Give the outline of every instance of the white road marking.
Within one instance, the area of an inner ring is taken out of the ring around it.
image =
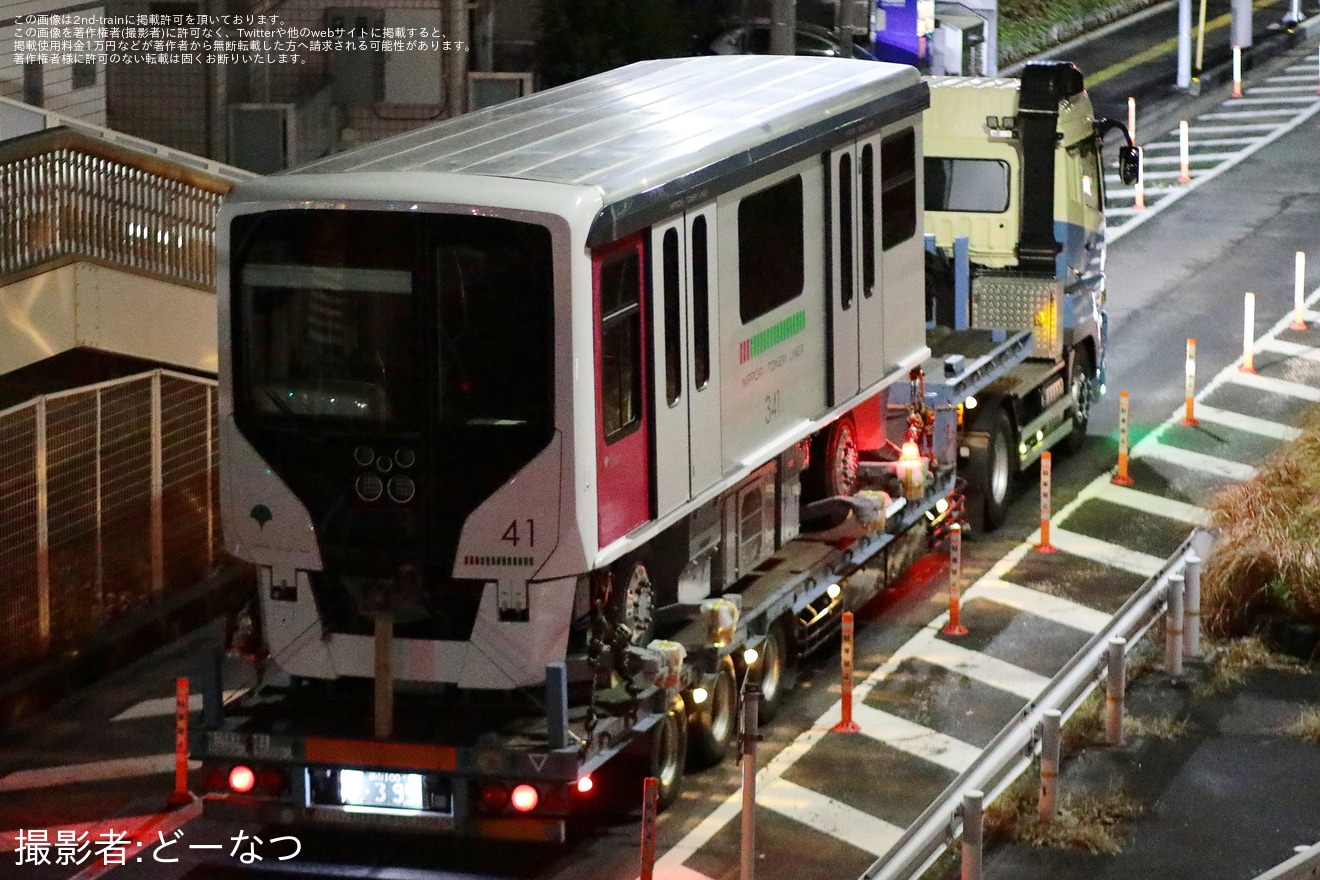
[[[1189,145],[1189,149],[1194,150],[1198,147],[1226,146],[1236,144],[1252,144],[1259,138],[1253,137],[1237,137],[1230,138],[1199,139]],[[1143,151],[1148,152],[1155,150],[1179,150],[1181,145],[1179,141],[1162,141],[1143,145]]]
[[[1116,485],[1106,480],[1099,483],[1093,483],[1081,492],[1087,497],[1094,497],[1133,509],[1147,512],[1193,525],[1205,525],[1209,523],[1209,513],[1203,508],[1172,499],[1142,491],[1134,487]],[[1203,410],[1198,406],[1197,412],[1200,416]]]
[[[1301,435],[1300,429],[1285,424],[1198,403],[1195,407],[1195,415],[1199,421],[1208,421],[1242,431],[1283,441],[1289,441]]]
[[[1018,585],[998,578],[983,577],[971,588],[964,592],[964,599],[981,598],[1011,607],[1076,630],[1092,634],[1101,630],[1111,619],[1109,615],[1067,599]]]
[[[860,726],[862,734],[896,749],[959,773],[966,769],[981,754],[981,749],[966,742],[856,701],[853,707],[853,720]]]
[[[1284,85],[1282,86],[1262,86],[1254,87],[1249,91],[1253,94],[1272,93],[1308,93],[1314,97],[1316,93],[1316,87],[1313,85]],[[1267,80],[1271,82],[1277,82],[1284,81],[1284,78],[1275,77]],[[1312,76],[1312,80],[1316,79]]]
[[[1320,348],[1273,338],[1268,338],[1255,344],[1254,349],[1258,351],[1284,354],[1294,358],[1312,361],[1320,361]]]
[[[110,719],[114,722],[149,717],[174,715],[177,703],[175,697],[163,697],[139,702]],[[200,712],[202,708],[202,696],[198,694],[189,694],[189,712]],[[239,696],[248,692],[246,688],[226,690],[222,700],[227,703]]]
[[[1048,683],[1048,679],[1033,672],[990,656],[933,637],[928,639],[927,644],[915,653],[916,658],[958,673],[968,678],[1028,700],[1033,699],[1042,692]]]
[[[57,832],[72,832],[74,839],[85,833],[90,841],[97,841],[102,830],[124,831],[131,827],[139,827],[155,817],[155,813],[150,815],[127,816],[89,822],[63,824],[45,829],[47,839],[53,847],[59,839]],[[27,827],[8,831],[0,831],[0,852],[12,852],[17,850],[19,834],[30,835],[33,830],[44,830],[39,828]]]
[[[1289,115],[1295,113],[1295,109],[1289,108],[1278,108],[1276,109],[1235,111],[1203,114],[1199,119],[1208,119],[1223,120],[1257,118]]]
[[[1163,567],[1165,560],[1115,544],[1052,525],[1050,530],[1051,544],[1061,551],[1146,577],[1154,575]],[[1039,530],[1033,534],[1033,543],[1039,543]]]
[[[1259,98],[1251,97],[1238,98],[1222,103],[1221,107],[1237,106],[1283,104],[1309,104],[1315,102],[1315,96],[1313,91],[1312,94],[1305,96],[1280,96]],[[1287,91],[1286,87],[1266,88],[1252,88],[1249,93],[1254,95],[1258,92],[1266,92]]]
[[[1134,449],[1133,456],[1154,458],[1192,469],[1221,476],[1237,483],[1252,478],[1256,469],[1250,465],[1168,445],[1158,442],[1154,434],[1140,441]]]
[[[903,829],[876,817],[802,786],[797,785],[780,777],[757,790],[756,805],[768,808],[799,822],[849,843],[878,857],[889,851],[902,835]]]
[[[135,757],[17,771],[0,778],[0,792],[34,789],[80,783],[154,775],[175,772],[175,754],[168,754]],[[202,764],[197,761],[189,761],[189,770],[198,769]]]
[[[1191,163],[1225,161],[1236,157],[1236,153],[1196,153],[1188,155]],[[1177,164],[1181,162],[1181,156],[1155,156],[1143,158],[1143,165],[1154,165]]]
[[[1295,397],[1313,403],[1320,402],[1320,388],[1280,379],[1236,371],[1227,381],[1259,390],[1279,395]]]

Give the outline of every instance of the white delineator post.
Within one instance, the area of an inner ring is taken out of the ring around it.
[[[1051,499],[1052,466],[1051,459],[1051,452],[1042,453],[1040,461],[1040,540],[1035,549],[1038,553],[1051,554],[1057,552],[1057,548],[1053,546],[1050,539]]]
[[[1196,427],[1199,423],[1194,414],[1195,371],[1196,359],[1196,338],[1189,338],[1187,342],[1185,369],[1185,415],[1181,423],[1183,426]]]
[[[1129,473],[1130,409],[1129,395],[1127,391],[1121,391],[1119,397],[1119,428],[1117,472],[1110,482],[1122,486],[1130,486],[1134,482]]]
[[[1236,98],[1244,97],[1241,86],[1242,75],[1241,64],[1241,46],[1234,45],[1232,48],[1233,80],[1233,89],[1231,97]]]
[[[960,523],[953,523],[950,529],[950,559],[948,595],[949,599],[949,620],[941,633],[951,636],[959,636],[968,634],[968,629],[960,623],[961,573],[961,554],[962,532]]]
[[[1290,329],[1297,330],[1306,330],[1304,293],[1305,281],[1305,268],[1306,256],[1304,251],[1297,251],[1295,255],[1294,311],[1293,320],[1290,325]]]
[[[1254,333],[1255,311],[1255,293],[1246,291],[1244,299],[1244,315],[1243,354],[1240,372],[1256,374],[1254,366]]]

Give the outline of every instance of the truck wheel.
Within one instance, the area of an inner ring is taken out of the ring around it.
[[[720,665],[706,700],[696,705],[689,720],[688,753],[690,764],[697,769],[713,766],[723,760],[733,739],[737,724],[738,697],[736,676],[732,659],[725,656]]]
[[[1062,445],[1062,450],[1069,454],[1074,454],[1080,451],[1084,444],[1089,421],[1090,410],[1094,391],[1094,382],[1095,368],[1089,351],[1084,347],[1079,347],[1074,350],[1073,364],[1070,379],[1070,390],[1073,402],[1072,413],[1072,430]]]
[[[756,666],[756,679],[761,691],[761,699],[758,718],[763,722],[771,721],[782,704],[786,691],[792,688],[794,672],[787,649],[785,630],[782,623],[776,623],[769,631],[761,646],[761,655]]]
[[[836,421],[826,429],[816,434],[811,443],[811,463],[803,477],[803,489],[809,500],[852,495],[857,490],[859,457],[856,439],[856,431],[851,417],[845,416]]]
[[[988,532],[1002,525],[1007,515],[1007,508],[1016,468],[1013,425],[1008,413],[999,407],[988,424],[986,433],[974,443],[969,443],[971,450],[968,471],[969,512],[972,526]]]
[[[665,715],[652,729],[650,735],[650,754],[648,774],[658,780],[658,809],[666,809],[676,801],[680,792],[687,759],[689,727],[687,712],[681,697],[675,696],[671,700]]]

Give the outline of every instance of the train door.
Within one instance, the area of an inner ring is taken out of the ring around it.
[[[723,475],[723,462],[719,373],[720,340],[714,278],[717,264],[715,224],[716,214],[714,202],[687,212],[685,216],[687,254],[687,314],[689,319],[687,389],[689,420],[690,491],[694,497],[720,480]]]
[[[830,257],[829,261],[830,319],[830,405],[835,405],[855,395],[859,387],[859,323],[856,209],[856,148],[850,145],[830,152],[828,182],[829,226]]]
[[[597,446],[597,493],[599,546],[604,547],[650,518],[650,470],[647,392],[645,317],[643,241],[637,234],[593,253]]]
[[[858,142],[856,154],[858,257],[859,276],[857,306],[859,334],[859,380],[862,388],[883,380],[887,370],[886,352],[884,348],[884,293],[881,283],[882,271],[879,223],[880,206],[879,153],[880,139],[878,134]]]
[[[882,259],[881,288],[887,295],[881,297],[884,312],[883,331],[885,341],[884,350],[889,364],[900,363],[923,350],[925,345],[925,315],[913,293],[921,289],[925,268],[920,203],[922,165],[916,158],[921,154],[920,129],[911,125],[882,132],[879,167]]]
[[[651,234],[651,290],[650,327],[653,355],[651,374],[651,396],[654,403],[654,443],[657,516],[663,516],[690,498],[689,394],[688,377],[690,367],[686,362],[688,269],[685,224],[680,220],[653,228]]]

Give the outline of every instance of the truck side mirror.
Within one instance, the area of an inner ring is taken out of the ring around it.
[[[1118,156],[1118,167],[1120,180],[1126,185],[1132,185],[1137,182],[1139,170],[1140,148],[1135,146],[1120,146]]]

